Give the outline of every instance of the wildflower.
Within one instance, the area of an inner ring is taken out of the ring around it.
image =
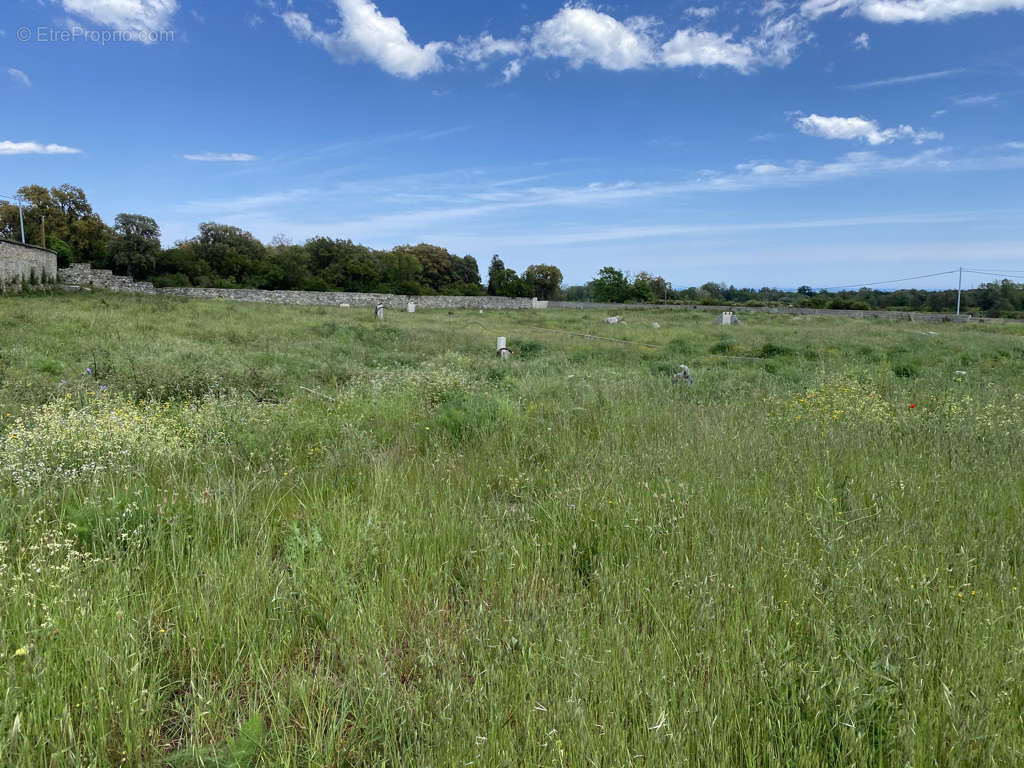
[[[88,375],[92,375],[92,371],[91,367],[88,367],[85,372],[87,376]]]
[[[19,648],[12,654],[16,657],[25,657],[29,655],[30,650],[29,646],[24,646]]]
[[[910,404],[910,409],[915,409],[916,407],[916,405],[914,404]]]

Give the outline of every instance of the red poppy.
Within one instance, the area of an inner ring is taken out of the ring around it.
[[[915,409],[916,407],[916,405],[911,403],[909,407],[912,409]]]

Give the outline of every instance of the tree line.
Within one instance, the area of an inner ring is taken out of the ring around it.
[[[197,235],[163,249],[160,228],[155,220],[142,214],[120,213],[110,227],[94,212],[83,190],[67,184],[50,189],[37,185],[23,187],[17,192],[26,202],[20,216],[18,206],[0,202],[0,237],[20,241],[22,222],[27,243],[44,245],[57,253],[59,267],[73,262],[89,262],[94,267],[152,282],[158,287],[250,288],[276,290],[373,292],[418,295],[494,295],[556,299],[564,277],[556,266],[533,264],[520,274],[506,267],[497,255],[492,259],[486,286],[482,281],[479,266],[473,255],[458,256],[439,246],[424,243],[377,251],[349,240],[316,237],[299,246],[278,235],[267,245],[242,228],[214,222],[200,223]]]
[[[740,288],[722,283],[709,282],[699,286],[676,289],[662,277],[641,272],[633,276],[612,267],[605,267],[587,284],[567,287],[565,293],[567,300],[623,303],[665,303],[707,305],[756,306],[788,306],[830,309],[954,313],[957,308],[958,293],[956,289],[940,290],[909,289],[879,290],[865,287],[854,290],[816,290],[806,285],[790,291],[770,287]],[[992,317],[1024,317],[1024,284],[1005,279],[964,290],[961,297],[961,312]]]
[[[299,246],[278,235],[267,245],[239,227],[212,222],[201,223],[197,235],[163,249],[157,221],[142,214],[120,213],[110,227],[94,212],[83,190],[68,184],[52,188],[32,184],[17,191],[26,202],[20,219],[18,206],[0,202],[0,237],[20,241],[23,218],[26,242],[44,245],[57,253],[60,267],[77,260],[165,287],[253,288],[275,290],[371,292],[417,295],[482,295],[620,303],[668,303],[764,306],[779,305],[842,309],[954,312],[957,306],[957,291],[862,289],[834,292],[803,286],[794,291],[765,287],[756,290],[711,282],[678,290],[663,277],[643,271],[632,274],[610,266],[600,269],[593,279],[582,285],[563,286],[563,273],[554,265],[534,264],[519,273],[507,267],[499,256],[492,257],[484,284],[476,259],[472,255],[458,256],[440,246],[423,243],[378,251],[348,240],[316,237]],[[962,311],[994,317],[1024,317],[1024,285],[1005,279],[962,292]]]

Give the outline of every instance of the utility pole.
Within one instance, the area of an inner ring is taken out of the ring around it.
[[[45,215],[42,215],[41,220],[41,241],[42,239],[41,247],[46,248],[45,223]]]
[[[959,269],[958,296],[957,303],[957,316],[959,317],[961,313],[962,286],[962,281],[963,269],[961,266]]]
[[[25,238],[22,199],[18,196],[17,202],[19,210],[19,218],[21,233],[21,241],[24,246],[26,243]]]

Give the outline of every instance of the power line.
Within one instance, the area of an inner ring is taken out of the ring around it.
[[[839,286],[826,287],[821,289],[827,291],[850,289],[886,285],[947,275],[956,274],[959,270],[951,270],[943,272],[909,277],[899,279],[867,283],[862,283]]]
[[[1024,279],[1024,274],[1014,274],[995,272],[984,271],[980,270],[964,269],[964,273],[981,274],[979,275],[996,276],[1010,278]]]

